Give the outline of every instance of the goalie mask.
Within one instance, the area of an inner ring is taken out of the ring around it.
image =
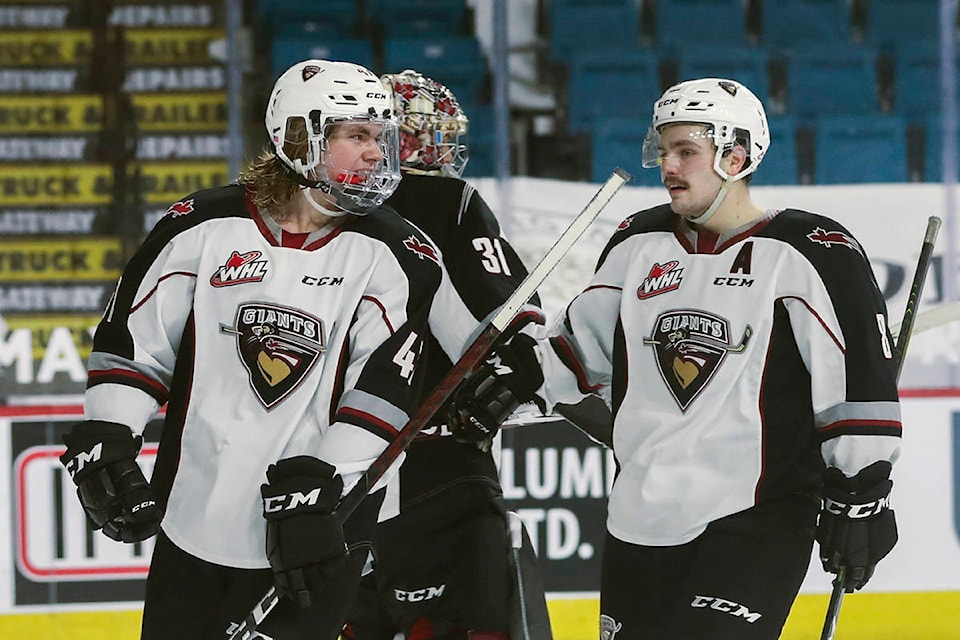
[[[397,127],[392,117],[392,104],[377,75],[356,64],[312,59],[295,64],[278,78],[269,99],[265,117],[266,129],[277,156],[295,175],[311,205],[329,215],[337,216],[347,214],[362,215],[382,204],[395,190],[400,180]],[[339,170],[334,167],[330,141],[340,127],[353,125],[372,137],[381,158],[374,167],[360,170]],[[315,201],[311,192],[314,188],[325,194],[322,203]]]
[[[417,72],[409,69],[400,73],[383,75],[381,79],[393,99],[393,106],[399,127],[401,165],[404,169],[422,173],[460,177],[468,159],[468,151],[465,139],[469,122],[454,94],[444,85]]]
[[[706,78],[683,82],[668,89],[655,104],[652,121],[643,145],[642,162],[644,167],[658,167],[660,163],[660,131],[665,125],[676,123],[705,124],[708,128],[706,134],[716,146],[713,168],[726,182],[740,180],[756,170],[769,148],[770,136],[767,121],[762,103],[750,90],[736,81],[714,78]],[[722,169],[721,161],[725,153],[733,149],[737,144],[743,147],[749,160],[745,168],[732,177]]]

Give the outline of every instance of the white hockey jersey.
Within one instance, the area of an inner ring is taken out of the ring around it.
[[[604,250],[591,283],[570,304],[543,351],[548,402],[575,403],[589,393],[604,396],[614,413],[613,446],[619,469],[609,501],[607,530],[615,537],[634,544],[659,546],[683,544],[700,534],[710,522],[788,493],[818,491],[824,465],[838,467],[850,477],[875,460],[896,460],[901,430],[896,378],[885,304],[862,248],[846,229],[828,218],[796,210],[769,211],[761,219],[722,236],[694,231],[665,205],[632,215],[623,221]]]
[[[415,411],[422,374],[418,366],[431,301],[441,279],[440,255],[430,240],[390,209],[378,209],[363,217],[349,217],[305,237],[285,232],[252,204],[243,188],[235,185],[196,193],[173,205],[129,262],[95,336],[85,400],[86,418],[122,422],[138,433],[162,403],[169,402],[151,485],[166,508],[161,528],[177,546],[206,561],[239,568],[267,568],[260,491],[268,464],[303,453],[334,464],[348,486],[365,470]]]

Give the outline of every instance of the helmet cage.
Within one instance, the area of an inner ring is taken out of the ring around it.
[[[393,192],[400,181],[397,125],[391,116],[391,104],[378,77],[366,69],[355,64],[308,59],[291,67],[277,80],[268,104],[265,123],[276,155],[293,173],[296,180],[304,188],[316,189],[329,196],[334,212],[362,215],[382,204]],[[335,127],[350,123],[366,123],[381,127],[376,140],[382,158],[373,169],[361,171],[335,171],[330,153],[330,137]]]
[[[427,173],[440,173],[457,177],[461,175],[469,158],[467,140],[469,121],[455,96],[446,86],[415,71],[406,70],[401,73],[382,76],[384,83],[393,93],[394,108],[400,131],[400,160],[404,168]]]

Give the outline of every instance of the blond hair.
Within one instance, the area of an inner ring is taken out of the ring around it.
[[[264,148],[259,157],[242,170],[237,180],[238,184],[245,187],[250,192],[252,201],[259,207],[274,212],[288,203],[300,188],[291,171],[271,148]]]

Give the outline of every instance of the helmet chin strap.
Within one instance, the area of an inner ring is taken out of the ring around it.
[[[694,217],[686,216],[687,223],[696,224],[705,224],[711,218],[721,205],[727,193],[729,188],[733,181],[733,177],[726,177],[723,181],[717,195],[710,206],[704,212],[698,216]]]
[[[316,200],[312,194],[313,188],[302,185],[301,190],[302,195],[309,205],[317,211],[329,217],[341,217],[350,213],[342,210],[331,210]]]

